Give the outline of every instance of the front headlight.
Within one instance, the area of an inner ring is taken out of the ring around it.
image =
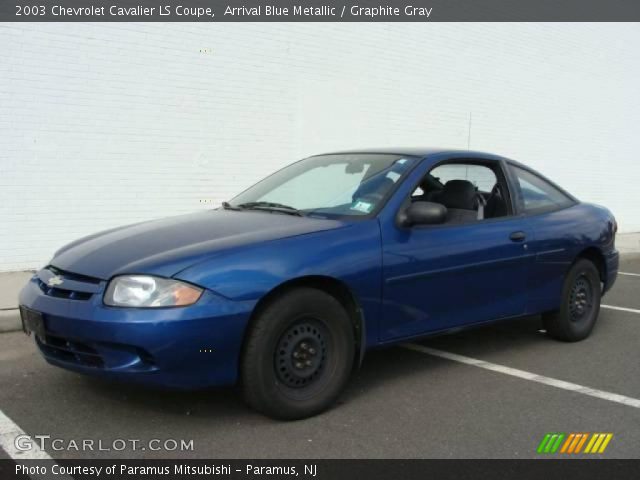
[[[203,291],[201,288],[176,280],[150,276],[132,275],[130,276],[119,276],[112,279],[109,284],[104,296],[104,303],[109,306],[130,307],[166,307],[191,305],[199,299]]]

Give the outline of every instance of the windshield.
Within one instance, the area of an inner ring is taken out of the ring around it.
[[[389,154],[335,154],[310,157],[288,166],[263,180],[237,196],[226,205],[232,208],[289,208],[305,214],[318,214],[328,216],[364,216],[371,213],[384,202],[394,186],[415,162],[415,158]]]

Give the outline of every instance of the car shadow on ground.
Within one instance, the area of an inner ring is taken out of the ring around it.
[[[544,327],[539,316],[497,322],[491,325],[468,328],[459,332],[419,338],[406,343],[422,344],[429,347],[452,352],[457,352],[471,349],[480,356],[487,353],[531,346],[538,343],[551,341],[549,337],[539,331]],[[361,368],[354,376],[353,383],[363,388],[351,388],[346,394],[354,399],[362,393],[367,394],[379,386],[393,385],[396,380],[404,380],[413,376],[421,376],[429,370],[437,370],[447,361],[433,356],[421,354],[397,346],[378,349],[368,352]]]
[[[160,414],[193,416],[202,418],[232,421],[251,417],[264,418],[254,413],[243,403],[240,387],[214,388],[196,391],[181,391],[149,388],[132,384],[117,383],[103,379],[81,376],[81,387],[87,389],[87,394],[105,399],[114,405],[133,405],[144,410]],[[398,346],[373,350],[368,352],[360,369],[355,372],[345,392],[338,401],[338,405],[355,402],[374,394],[379,388],[390,389],[410,381],[412,377],[422,377],[438,371],[446,360],[427,355],[420,355]],[[425,338],[413,341],[439,349],[459,351],[471,348],[480,356],[485,353],[508,349],[526,347],[536,343],[551,341],[547,336],[538,332],[542,328],[540,317],[530,317],[466,330],[458,333]]]
[[[116,404],[131,404],[160,414],[194,416],[200,416],[233,417],[247,412],[247,408],[242,401],[238,387],[222,388],[211,388],[192,391],[182,390],[165,389],[118,382],[99,378],[82,377],[83,387],[87,388],[91,395],[105,398]]]
[[[445,349],[449,347],[453,348],[457,351],[471,351],[475,354],[479,355],[529,346],[536,343],[554,341],[546,333],[540,315],[500,321],[486,326],[468,328],[456,333],[429,337],[417,342],[431,347]]]

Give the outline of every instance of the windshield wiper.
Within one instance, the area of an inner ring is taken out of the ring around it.
[[[229,202],[225,201],[221,203],[221,205],[223,209],[227,210],[231,210],[238,211],[242,209],[235,206],[232,206]]]
[[[303,212],[293,207],[283,204],[271,202],[261,201],[257,201],[253,202],[249,202],[237,205],[237,208],[241,209],[254,210],[260,210],[273,211],[286,214],[298,216],[304,216]]]

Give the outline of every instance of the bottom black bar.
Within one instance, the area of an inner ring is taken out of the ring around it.
[[[425,479],[444,480],[486,479],[491,480],[507,478],[544,480],[561,479],[599,480],[608,479],[637,479],[640,471],[640,460],[605,460],[599,459],[585,460],[565,459],[513,460],[254,460],[55,460],[15,460],[1,459],[0,464],[0,479],[54,478],[71,477],[77,480],[91,479],[199,479],[225,478],[231,480],[297,478],[303,480],[373,480],[382,479],[421,480]]]

